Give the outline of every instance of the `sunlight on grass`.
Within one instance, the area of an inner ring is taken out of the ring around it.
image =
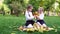
[[[25,17],[24,16],[18,17],[16,17],[12,16],[14,17],[10,16],[6,17],[8,16],[0,16],[0,34],[31,34],[27,32],[22,32],[17,29],[20,27],[20,26],[25,24]],[[46,24],[50,27],[56,28],[55,29],[55,31],[53,31],[43,32],[43,34],[59,34],[60,32],[60,17],[56,16],[58,17],[52,17],[54,16],[48,17],[46,16],[44,20],[45,20]],[[32,34],[40,34],[42,32],[32,32]]]

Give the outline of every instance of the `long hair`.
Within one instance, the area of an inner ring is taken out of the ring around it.
[[[44,12],[44,8],[43,7],[39,7],[38,9],[39,13],[40,11]]]
[[[27,7],[27,10],[33,7],[33,6],[29,4]]]

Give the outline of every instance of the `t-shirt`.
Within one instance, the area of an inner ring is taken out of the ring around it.
[[[44,13],[42,13],[38,16],[40,19],[41,20],[45,19],[44,18]]]
[[[32,13],[33,12],[30,12],[26,10],[25,14],[26,20],[32,20],[34,17]]]

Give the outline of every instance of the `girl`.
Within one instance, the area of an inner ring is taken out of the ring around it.
[[[44,21],[44,13],[43,12],[44,10],[41,6],[38,10],[39,16],[36,16],[37,22],[40,26],[43,25],[41,26],[46,27],[46,25]]]
[[[44,29],[45,31],[54,30],[54,28],[51,28],[45,25],[47,24],[44,22],[44,12],[42,11],[44,11],[43,7],[40,7],[38,10],[39,15],[37,16],[36,14],[37,23],[40,27],[42,29],[39,29],[43,31]]]
[[[30,4],[27,8],[26,13],[25,11],[26,22],[25,26],[28,27],[33,27],[34,21],[33,22],[34,15],[33,17],[32,10],[33,8]]]

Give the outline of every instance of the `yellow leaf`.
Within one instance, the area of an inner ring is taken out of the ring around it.
[[[12,33],[10,34],[14,34],[16,33]]]

